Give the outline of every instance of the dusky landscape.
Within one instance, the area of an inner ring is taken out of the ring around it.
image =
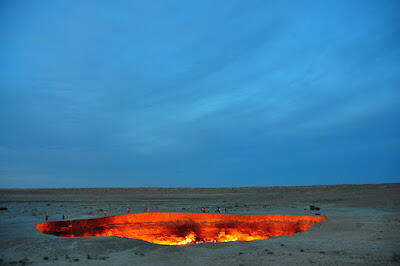
[[[252,0],[204,1],[161,0],[147,1],[88,1],[2,0],[0,4],[0,265],[298,265],[400,265],[400,2],[389,0],[354,1],[347,0],[327,1]]]
[[[99,189],[20,189],[1,189],[0,206],[9,209],[1,211],[0,252],[1,263],[5,265],[17,264],[21,265],[68,265],[72,263],[80,265],[224,265],[266,265],[270,264],[283,265],[395,265],[400,263],[400,184],[374,184],[369,185],[352,185],[285,187],[203,188],[121,188]],[[60,221],[63,215],[71,215],[71,219],[83,219],[103,217],[105,212],[108,216],[126,214],[128,207],[132,213],[141,213],[147,208],[152,212],[181,212],[200,213],[203,206],[213,213],[216,208],[226,209],[228,214],[281,214],[314,216],[318,213],[327,217],[327,221],[320,222],[305,232],[289,236],[280,236],[263,240],[192,244],[181,246],[159,245],[140,240],[110,236],[73,238],[41,234],[36,228],[36,224],[44,222],[46,214],[50,221]],[[319,206],[320,210],[310,210],[309,205]]]

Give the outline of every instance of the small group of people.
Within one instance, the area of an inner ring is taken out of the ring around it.
[[[67,218],[68,222],[70,219],[70,215],[69,214],[66,216],[63,214],[62,216],[62,220],[66,220],[64,219]],[[49,219],[49,215],[46,215],[45,218],[46,223]]]
[[[150,210],[151,209],[147,206],[144,208],[144,212],[149,212]],[[127,208],[127,213],[129,214],[131,211],[130,207]]]
[[[217,207],[215,210],[216,213],[221,213],[221,211],[222,211],[220,207]],[[208,210],[204,207],[202,207],[201,210],[202,213],[206,213],[207,211]],[[228,209],[224,208],[224,212],[227,213],[227,210]]]
[[[150,209],[147,205],[144,209],[145,212],[149,212],[150,210]],[[131,211],[130,207],[127,208],[127,213],[129,214]]]

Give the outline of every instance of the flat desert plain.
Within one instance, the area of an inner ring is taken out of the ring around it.
[[[400,183],[392,184],[318,186],[288,187],[201,188],[122,188],[82,189],[0,189],[0,265],[22,265],[35,264],[68,265],[72,263],[84,265],[259,265],[394,265],[400,263]],[[41,234],[36,228],[36,224],[44,221],[47,214],[50,221],[62,220],[62,215],[70,215],[71,219],[86,219],[127,213],[127,207],[134,213],[144,212],[148,207],[150,212],[200,212],[203,206],[212,213],[218,207],[230,214],[258,214],[325,215],[328,220],[315,225],[305,232],[289,236],[283,236],[248,242],[207,243],[178,246],[163,246],[139,240],[115,237],[101,237],[67,238]],[[310,211],[310,204],[320,207],[319,211]]]

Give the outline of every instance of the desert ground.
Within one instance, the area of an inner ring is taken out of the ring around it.
[[[84,265],[262,265],[393,265],[400,264],[400,183],[392,184],[319,186],[287,187],[211,188],[134,188],[72,189],[0,189],[0,265],[6,265],[68,265],[72,263]],[[218,207],[230,214],[258,214],[325,215],[328,220],[315,225],[305,232],[289,236],[283,236],[248,242],[241,241],[222,243],[207,243],[178,246],[163,246],[139,240],[115,237],[64,238],[40,233],[36,228],[36,224],[44,221],[47,214],[49,221],[62,220],[62,215],[70,215],[72,219],[86,219],[127,213],[127,208],[131,208],[131,213],[145,212],[147,206],[150,212],[200,212],[204,206],[212,213]],[[310,204],[320,207],[319,211],[310,211]]]

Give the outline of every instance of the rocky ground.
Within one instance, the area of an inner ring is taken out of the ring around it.
[[[306,265],[310,264],[333,265],[391,265],[400,264],[400,184],[288,187],[252,188],[217,188],[201,189],[179,188],[83,189],[64,189],[20,190],[0,189],[0,265],[48,264],[67,265],[73,263],[85,265],[264,265],[272,264],[287,265]],[[202,206],[213,212],[218,206],[232,214],[264,214],[325,215],[329,220],[315,225],[307,232],[257,241],[245,242],[209,243],[181,246],[161,246],[134,239],[127,239],[115,237],[66,238],[42,234],[35,229],[36,224],[44,221],[47,214],[50,220],[61,220],[63,215],[70,215],[72,219],[92,218],[126,213],[128,207],[132,213],[142,212],[148,209],[155,212],[200,212]],[[309,205],[318,205],[321,211],[311,211]]]

